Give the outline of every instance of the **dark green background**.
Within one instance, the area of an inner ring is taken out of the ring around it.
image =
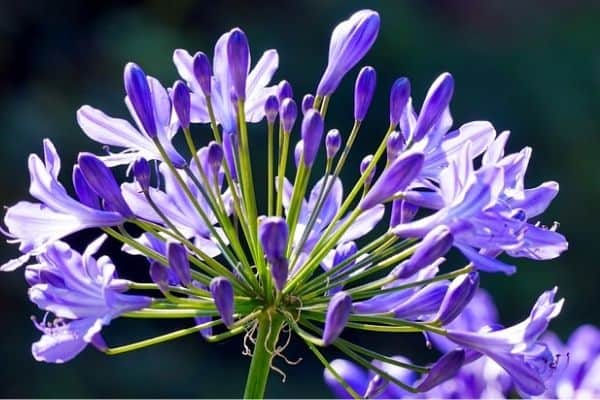
[[[493,292],[506,324],[525,316],[538,294],[556,283],[567,300],[562,316],[552,325],[563,337],[583,322],[600,323],[598,282],[600,275],[596,260],[600,188],[598,174],[600,87],[600,11],[599,2],[558,0],[513,2],[451,1],[326,2],[321,0],[285,2],[249,1],[151,1],[147,2],[51,1],[0,1],[0,203],[8,206],[27,196],[26,154],[41,151],[41,138],[52,137],[63,158],[63,176],[68,182],[71,164],[79,150],[100,151],[100,146],[87,139],[75,124],[75,111],[81,104],[91,104],[113,115],[127,115],[123,105],[122,66],[133,59],[168,85],[177,77],[171,59],[173,48],[202,49],[212,56],[212,46],[222,32],[239,25],[247,32],[255,59],[267,48],[278,48],[281,61],[276,78],[292,81],[297,99],[315,87],[326,60],[329,35],[335,24],[359,8],[370,7],[379,11],[383,20],[379,38],[364,62],[375,66],[378,73],[378,92],[346,175],[353,178],[364,149],[373,149],[387,125],[387,99],[389,86],[397,76],[407,76],[411,78],[415,100],[419,105],[428,86],[441,71],[453,72],[457,85],[452,109],[456,124],[483,118],[492,121],[498,130],[511,129],[510,147],[513,152],[528,144],[535,148],[528,178],[529,187],[551,179],[560,181],[561,193],[543,218],[546,225],[558,220],[571,248],[560,260],[536,263],[519,260],[519,272],[515,277],[486,276],[482,283]],[[0,395],[14,397],[228,397],[241,395],[249,358],[242,356],[240,340],[209,346],[196,336],[112,359],[90,349],[65,366],[38,364],[30,356],[30,344],[39,337],[28,317],[41,314],[26,300],[26,285],[20,272],[0,276]],[[321,380],[322,369],[305,348],[296,343],[286,352],[290,358],[305,357],[299,366],[283,366],[289,377],[285,385],[273,374],[267,395],[282,397],[321,397],[329,395]],[[110,343],[120,343],[168,331],[180,325],[171,322],[117,321],[106,331]],[[351,72],[334,98],[328,120],[346,132],[351,123],[353,79],[356,71]],[[421,359],[432,355],[414,355],[409,348],[422,344],[421,339],[387,335],[373,338],[390,354],[406,351]],[[0,250],[3,260],[16,255],[16,248],[3,245]],[[262,130],[256,134],[255,153],[260,157]],[[90,235],[74,240],[79,249]],[[198,137],[210,135],[206,129],[198,129]]]

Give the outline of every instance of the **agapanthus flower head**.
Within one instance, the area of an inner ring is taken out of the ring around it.
[[[539,260],[552,259],[568,248],[566,239],[553,228],[536,222],[558,193],[558,183],[549,181],[529,190],[524,181],[532,149],[505,155],[508,132],[498,134],[488,121],[469,122],[454,128],[449,106],[455,84],[452,74],[443,73],[433,82],[418,113],[414,110],[408,78],[396,79],[389,93],[389,124],[382,132],[370,127],[369,136],[380,141],[375,150],[355,147],[376,91],[374,67],[362,67],[356,81],[350,133],[338,128],[327,114],[333,94],[346,74],[363,59],[378,35],[380,19],[376,11],[360,10],[333,30],[327,66],[315,93],[303,96],[301,124],[289,81],[270,84],[280,60],[276,50],[266,50],[252,68],[248,38],[239,27],[218,38],[211,63],[204,52],[173,51],[173,61],[181,78],[168,89],[132,62],[124,68],[126,100],[134,125],[86,105],[77,110],[78,124],[89,138],[111,148],[103,154],[80,153],[72,175],[75,196],[70,196],[58,178],[62,162],[50,140],[44,140],[44,157],[29,156],[30,192],[37,202],[22,201],[7,209],[5,219],[7,241],[18,244],[21,255],[0,267],[5,272],[25,264],[30,299],[54,319],[35,324],[44,334],[31,348],[36,360],[59,363],[70,360],[89,344],[107,354],[119,354],[195,333],[212,343],[245,334],[245,353],[253,356],[245,398],[263,398],[269,370],[287,349],[281,334],[298,336],[325,366],[327,382],[338,396],[389,398],[508,393],[511,383],[525,396],[562,390],[552,382],[554,355],[541,337],[563,306],[553,289],[541,295],[527,319],[509,328],[498,328],[495,310],[478,286],[483,272],[515,273],[516,267],[496,258],[502,254]],[[185,318],[192,326],[116,348],[105,343],[99,332],[113,320],[117,318]],[[387,356],[365,346],[368,340],[349,341],[348,330],[392,335],[396,341],[406,334],[424,334],[426,344],[444,352],[421,366],[400,355]],[[107,235],[122,245],[122,251],[141,260],[147,281],[122,280],[115,273],[129,265],[115,266],[106,255],[95,257]],[[81,254],[69,247],[70,236],[90,228],[104,233]],[[328,362],[319,347],[332,346],[352,360]],[[453,247],[463,254],[467,265],[457,268],[444,258]],[[487,392],[475,372],[495,367]],[[252,135],[248,125],[265,120],[266,135]],[[187,150],[176,149],[178,132],[183,132]],[[266,167],[266,178],[254,173],[258,163]],[[584,384],[570,380],[573,393]],[[597,368],[580,362],[589,375]],[[197,124],[209,124],[197,135]]]

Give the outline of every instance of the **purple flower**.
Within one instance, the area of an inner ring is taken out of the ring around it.
[[[234,293],[232,285],[230,281],[223,277],[216,277],[211,280],[209,287],[217,309],[225,325],[230,328],[234,321],[233,317],[234,309]]]
[[[378,204],[387,200],[395,194],[408,186],[419,173],[423,164],[423,155],[420,153],[407,153],[400,156],[387,168],[383,171],[381,175],[358,206],[363,210],[368,210]]]
[[[327,133],[325,141],[327,158],[332,159],[336,155],[340,148],[342,140],[340,132],[336,129],[332,129]]]
[[[289,234],[287,225],[285,219],[278,217],[267,217],[261,221],[259,228],[259,238],[267,260],[271,265],[271,272],[278,290],[282,290],[287,280],[288,274],[288,261],[286,257],[286,252]]]
[[[309,110],[304,116],[302,123],[302,139],[304,144],[303,149],[303,159],[304,164],[310,167],[313,163],[319,150],[324,128],[323,119],[317,110]]]
[[[529,395],[540,395],[546,390],[544,380],[548,366],[548,359],[553,359],[546,346],[537,340],[544,333],[550,321],[560,313],[563,303],[562,299],[554,303],[557,287],[542,294],[534,306],[528,318],[520,323],[508,328],[492,331],[475,332],[447,329],[447,338],[462,347],[476,351],[489,357],[505,369],[511,376],[518,389]]]
[[[453,236],[449,229],[442,225],[435,228],[426,234],[423,240],[410,259],[404,262],[393,270],[392,274],[396,277],[401,278],[406,278],[412,275],[421,269],[431,264],[436,260],[446,254],[452,246],[453,240]]]
[[[167,257],[169,262],[169,266],[173,271],[183,286],[190,286],[192,282],[190,265],[189,265],[187,249],[179,243],[175,242],[170,242],[167,246]]]
[[[293,99],[293,90],[291,84],[286,80],[282,80],[277,86],[277,96],[280,103],[284,101],[286,99]]]
[[[297,117],[297,106],[294,100],[290,98],[285,98],[281,103],[280,114],[280,118],[284,133],[288,133],[292,130]]]
[[[303,113],[307,113],[306,112],[314,107],[314,103],[315,97],[311,94],[306,94],[303,98],[302,100],[301,107]]]
[[[366,115],[372,100],[375,91],[376,83],[376,73],[373,67],[367,66],[369,67],[363,67],[359,73],[355,84],[354,101],[354,119],[358,121],[363,121]]]
[[[157,137],[157,130],[152,101],[151,89],[148,84],[147,78],[145,73],[137,64],[130,62],[125,66],[124,73],[124,77],[125,89],[132,108],[144,129],[145,133],[152,138]]]
[[[273,124],[277,116],[279,107],[279,101],[277,97],[278,96],[272,95],[266,99],[265,106],[265,115],[268,122],[268,123]]]
[[[192,60],[192,68],[193,76],[197,83],[198,87],[205,96],[211,96],[211,90],[212,68],[209,60],[206,54],[202,52],[197,52],[194,56]],[[187,75],[185,79],[189,82]]]
[[[416,387],[419,392],[426,392],[445,381],[454,377],[462,366],[465,359],[465,351],[461,349],[454,350],[445,354],[433,364],[430,371],[420,383]]]
[[[127,282],[117,278],[114,266],[109,258],[104,256],[96,260],[93,256],[105,240],[104,235],[88,246],[83,254],[78,253],[62,242],[56,242],[43,253],[37,256],[38,264],[27,267],[31,282],[36,281],[29,290],[29,297],[40,309],[53,313],[57,319],[54,324],[38,324],[38,328],[43,332],[42,338],[32,346],[33,357],[39,361],[61,363],[72,359],[90,343],[101,343],[98,338],[101,328],[123,313],[147,307],[152,300],[144,296],[122,294],[127,288]]]
[[[331,299],[328,306],[323,334],[323,342],[325,346],[332,344],[339,336],[343,330],[352,310],[352,300],[351,296],[344,292],[337,292]]]
[[[130,218],[134,216],[131,210],[124,200],[117,182],[114,176],[108,167],[97,157],[90,153],[80,153],[78,157],[78,164],[82,174],[90,188],[104,201],[107,208],[119,212],[125,218]]]
[[[227,54],[230,77],[234,93],[240,101],[244,101],[246,98],[246,82],[248,75],[250,60],[250,52],[247,38],[244,32],[238,28],[234,28],[229,34],[227,45]]]
[[[352,15],[349,19],[339,24],[334,30],[332,34],[329,50],[329,55],[327,67],[319,83],[316,94],[320,96],[326,96],[332,94],[337,88],[346,73],[356,65],[364,56],[372,46],[379,32],[380,20],[378,13],[371,10],[361,10]]]
[[[454,279],[450,285],[442,302],[435,320],[446,326],[455,319],[465,308],[473,298],[479,286],[479,275],[476,271],[471,273],[462,275]]]
[[[66,190],[58,180],[58,175],[60,171],[60,159],[52,142],[46,139],[44,143],[44,162],[35,154],[30,155],[28,162],[31,182],[30,187],[30,194],[41,203],[22,201],[7,209],[4,221],[11,241],[19,243],[19,251],[24,254],[18,258],[9,261],[0,267],[1,271],[11,271],[24,264],[32,256],[40,254],[53,243],[71,234],[88,228],[114,226],[124,223],[124,218],[119,212],[98,209],[82,203],[69,196]],[[81,187],[81,183],[75,185]]]
[[[148,191],[150,186],[151,177],[151,173],[150,166],[148,162],[144,157],[140,157],[133,163],[132,167],[132,171],[133,175],[139,186],[142,191]]]
[[[392,86],[390,93],[390,124],[395,127],[399,124],[402,114],[409,99],[411,90],[410,81],[406,77],[402,77],[397,79]]]
[[[175,112],[177,116],[181,127],[185,129],[189,128],[190,122],[190,95],[188,87],[182,81],[178,80],[173,87],[172,91],[172,95],[173,107]]]
[[[158,140],[164,148],[171,161],[178,167],[182,167],[187,164],[185,160],[173,146],[171,142],[179,127],[179,121],[171,119],[172,113],[172,104],[166,89],[154,78],[148,76],[146,85],[149,89],[149,93],[144,95],[144,110],[149,107],[149,111],[143,111],[153,117],[156,133],[149,136],[144,120],[139,115],[133,100],[129,98],[129,93],[125,100],[127,106],[133,119],[136,123],[137,129],[126,120],[110,117],[99,110],[87,105],[82,106],[77,112],[77,120],[81,128],[89,138],[104,145],[113,146],[126,149],[120,153],[112,153],[100,158],[110,167],[118,165],[131,164],[139,157],[143,157],[149,160],[160,160],[161,156],[152,138]]]
[[[236,132],[236,119],[237,113],[231,101],[231,88],[237,84],[236,91],[244,92],[245,96],[241,96],[236,92],[237,97],[245,100],[245,117],[247,122],[255,123],[260,121],[264,116],[264,105],[267,98],[271,95],[276,94],[276,86],[267,86],[278,67],[278,53],[274,50],[267,50],[258,61],[252,71],[244,70],[241,64],[244,54],[241,49],[243,43],[239,42],[239,34],[236,32],[235,49],[235,60],[231,60],[228,51],[228,45],[230,37],[235,30],[221,36],[215,46],[212,68],[214,75],[211,81],[211,100],[217,122],[221,125],[225,134],[230,134]],[[194,73],[193,58],[186,50],[178,49],[173,53],[173,60],[181,78],[187,82],[191,90],[191,121],[204,123],[210,122],[206,99],[199,80]],[[246,73],[245,88],[241,87],[244,73]],[[250,65],[250,56],[248,52],[247,65]],[[236,77],[231,77],[233,67]],[[232,65],[235,61],[236,65]]]
[[[335,359],[330,364],[332,369],[345,380],[356,393],[361,394],[365,392],[369,381],[367,372],[352,362],[342,359]],[[337,380],[331,372],[327,368],[324,371],[324,378],[326,383],[333,393],[336,398],[344,399],[352,397]]]

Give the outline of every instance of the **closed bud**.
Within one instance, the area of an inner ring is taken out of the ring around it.
[[[191,275],[191,271],[188,259],[188,254],[186,248],[178,242],[170,242],[167,246],[167,258],[170,266],[182,285],[187,287],[191,285],[192,281]]]
[[[281,103],[286,99],[292,99],[293,97],[293,91],[290,83],[286,80],[282,80],[277,86],[277,96],[280,103]]]
[[[446,325],[453,321],[464,309],[474,296],[479,286],[479,275],[476,271],[471,273],[459,276],[453,280],[448,289],[437,314],[435,320],[440,322],[442,325]]]
[[[412,221],[419,209],[420,208],[404,200],[397,199],[392,202],[392,208],[390,218],[390,229],[400,224],[404,224]]]
[[[349,19],[339,24],[333,31],[330,43],[327,67],[319,83],[316,94],[320,96],[326,96],[331,94],[336,90],[344,76],[360,61],[372,46],[379,32],[380,20],[378,13],[371,10],[361,10],[352,15]]]
[[[362,175],[364,174],[371,163],[373,159],[373,155],[366,155],[361,162],[359,169],[360,169],[360,174]],[[374,177],[376,172],[376,168],[373,168],[366,179],[364,184],[368,187],[371,183]]]
[[[188,88],[184,82],[180,80],[175,82],[173,89],[172,96],[173,106],[177,115],[181,127],[185,129],[189,128],[190,122],[190,109],[191,105],[190,100],[190,93]]]
[[[381,175],[358,206],[363,210],[367,210],[385,201],[398,192],[406,188],[419,174],[423,165],[424,157],[422,153],[407,153],[401,155],[387,168],[383,171]]]
[[[340,335],[345,327],[350,315],[352,307],[352,299],[350,295],[343,291],[342,291],[335,294],[331,299],[329,303],[326,315],[323,336],[323,342],[325,346],[332,344]]]
[[[354,99],[354,118],[358,121],[363,121],[366,115],[372,100],[376,85],[376,73],[373,67],[368,66],[362,68],[360,71],[355,84]]]
[[[126,218],[133,218],[134,214],[125,201],[123,197],[119,186],[114,176],[108,167],[96,156],[90,153],[80,153],[78,160],[79,167],[88,185],[99,197],[103,199],[109,208],[119,213]]]
[[[307,113],[306,112],[314,107],[314,96],[311,94],[307,94],[303,97],[301,106],[303,114]]]
[[[160,263],[156,261],[152,261],[150,265],[149,271],[150,277],[154,283],[158,285],[161,291],[166,292],[168,291],[168,282],[169,278],[167,268]]]
[[[399,319],[414,319],[424,315],[428,315],[436,312],[439,308],[447,291],[449,283],[445,281],[430,283],[417,291],[399,305],[392,310],[394,312],[394,316]]]
[[[446,226],[440,225],[429,232],[423,239],[410,259],[404,262],[393,271],[394,276],[402,279],[410,277],[421,269],[430,265],[440,257],[444,256],[450,249],[453,243],[453,235]]]
[[[410,82],[407,78],[403,77],[396,80],[392,86],[390,93],[390,124],[395,127],[399,124],[402,114],[407,103],[411,93],[411,89]]]
[[[272,95],[266,99],[264,108],[265,110],[265,114],[267,121],[269,124],[273,124],[277,116],[279,108],[279,101],[277,97],[278,96]]]
[[[234,321],[233,317],[234,309],[234,291],[231,283],[226,277],[216,277],[211,280],[209,287],[212,296],[216,307],[225,325],[230,328]]]
[[[202,52],[198,52],[194,55],[193,62],[193,72],[196,79],[201,89],[205,96],[211,96],[211,84],[212,70],[211,65],[208,58],[206,54]]]
[[[327,159],[332,159],[336,155],[339,150],[341,146],[342,139],[339,130],[335,129],[331,129],[327,134],[325,139]]]
[[[244,101],[246,97],[246,83],[249,67],[250,52],[247,38],[244,32],[240,28],[235,28],[230,31],[227,43],[227,53],[229,72],[233,88],[233,92],[236,96],[236,100]]]
[[[83,175],[79,166],[75,165],[73,169],[73,176],[72,178],[75,191],[81,203],[89,207],[96,209],[100,209],[99,197],[89,185]]]
[[[388,161],[392,161],[401,153],[404,148],[405,144],[405,139],[401,132],[397,131],[393,131],[390,135],[387,142],[387,155]]]
[[[448,106],[452,96],[454,88],[454,80],[451,74],[447,73],[443,73],[434,81],[429,90],[424,101],[418,117],[416,123],[413,133],[413,140],[417,141],[424,137],[443,114]]]
[[[271,265],[271,271],[276,286],[278,290],[282,290],[287,281],[288,273],[288,261],[286,257],[286,252],[289,234],[288,226],[284,218],[278,217],[267,217],[262,220],[259,227],[259,237],[266,259]]]
[[[297,106],[294,100],[290,98],[287,98],[279,102],[281,103],[280,113],[280,119],[284,132],[288,133],[292,131],[295,122],[297,117]]]
[[[213,171],[218,171],[221,165],[224,155],[223,147],[218,143],[214,141],[211,141],[208,146],[207,155],[207,162],[210,167]]]
[[[422,392],[426,392],[455,376],[462,366],[465,360],[465,351],[462,349],[451,351],[445,354],[432,365],[429,372],[421,382],[416,387],[417,391]]]
[[[157,135],[157,131],[156,122],[154,116],[154,112],[152,96],[146,75],[142,69],[137,64],[130,62],[125,66],[124,75],[124,80],[125,90],[132,107],[147,135],[154,139]]]
[[[309,110],[303,117],[301,133],[304,144],[303,158],[304,164],[310,167],[313,164],[319,149],[324,128],[324,122],[319,112],[315,110]]]
[[[144,157],[139,157],[133,164],[132,169],[133,175],[141,190],[145,192],[149,191],[151,176],[151,171],[150,166],[148,162]]]

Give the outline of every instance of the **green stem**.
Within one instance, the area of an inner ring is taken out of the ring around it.
[[[280,315],[266,311],[258,319],[259,323],[257,336],[253,355],[246,383],[244,394],[244,399],[251,399],[264,398],[265,391],[279,335],[284,323],[284,318]]]

